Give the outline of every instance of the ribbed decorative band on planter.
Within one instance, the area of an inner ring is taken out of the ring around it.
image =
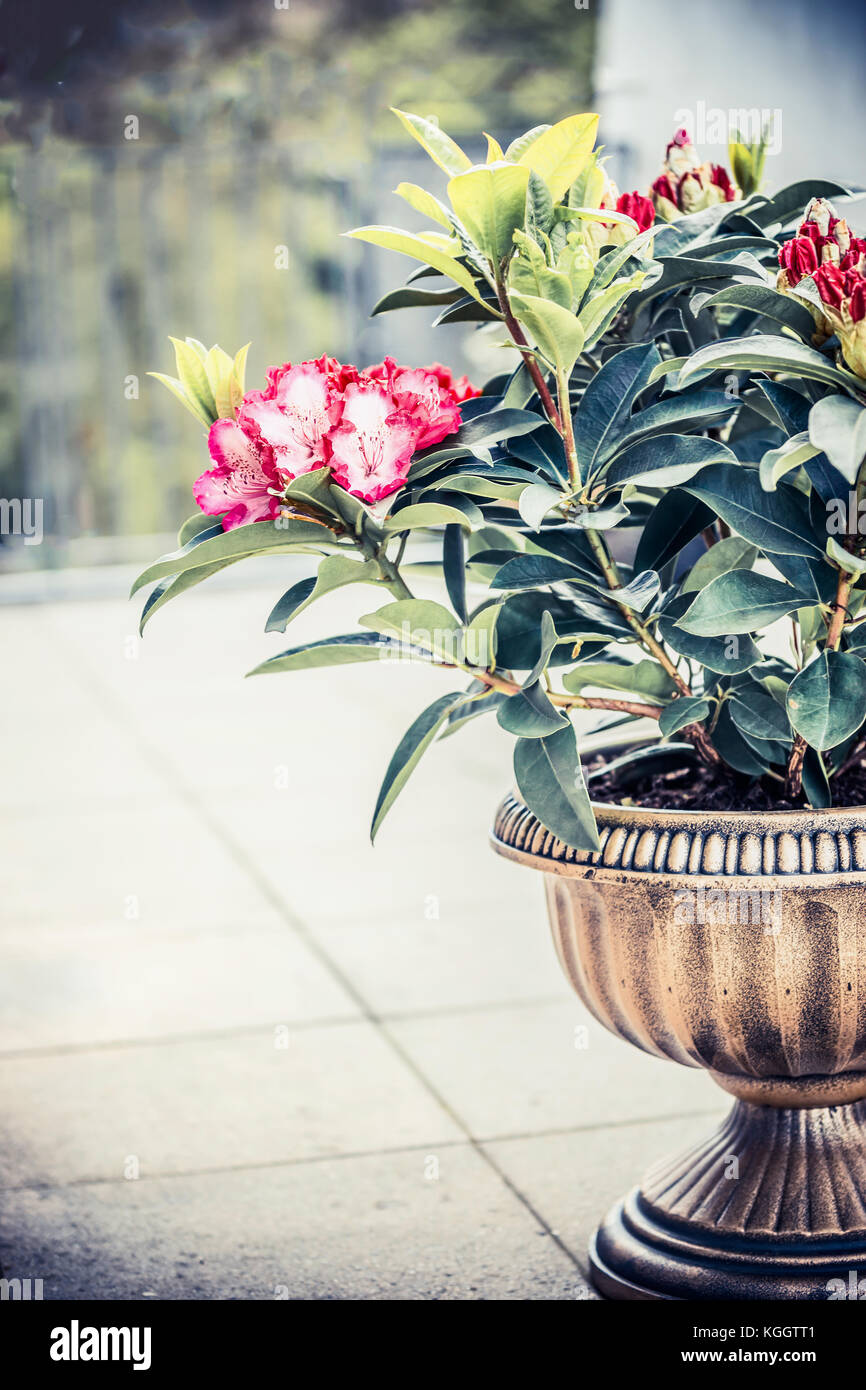
[[[683,812],[596,804],[601,852],[574,851],[550,833],[515,794],[507,795],[496,813],[492,841],[497,852],[543,872],[556,951],[568,979],[595,1017],[618,1036],[653,1055],[703,1068],[738,1101],[726,1122],[704,1144],[656,1168],[607,1218],[592,1239],[593,1277],[600,1291],[618,1298],[825,1299],[854,1269],[866,1276],[866,925],[866,810],[771,812]]]

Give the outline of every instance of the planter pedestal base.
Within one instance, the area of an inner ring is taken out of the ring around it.
[[[590,1241],[592,1279],[600,1293],[613,1299],[799,1300],[866,1297],[866,1101],[816,1108],[780,1108],[738,1100],[722,1126],[707,1140],[685,1154],[656,1166],[636,1190],[614,1207]]]

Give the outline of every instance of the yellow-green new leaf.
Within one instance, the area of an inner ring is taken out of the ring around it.
[[[453,175],[471,167],[472,162],[460,147],[435,123],[422,117],[394,108],[390,108],[407,130],[421,145],[438,166],[447,174]]]
[[[567,309],[571,309],[573,298],[572,280],[559,269],[554,270],[549,267],[541,247],[530,237],[516,229],[513,237],[520,253],[510,261],[508,276],[509,285],[512,290],[550,300]],[[592,264],[590,260],[589,274],[592,275]]]
[[[484,132],[487,143],[487,163],[490,164],[499,161],[503,161],[506,157],[498,141],[486,132]]]
[[[161,382],[190,412],[208,430],[213,421],[198,401],[189,396],[182,382],[178,379],[159,372],[149,372],[147,375]]]
[[[234,367],[234,360],[216,344],[208,352],[205,359],[205,369],[219,418],[233,418],[235,411],[232,399],[231,380]]]
[[[421,237],[392,227],[374,225],[362,227],[346,233],[347,236],[374,244],[388,250],[394,250],[430,266],[441,274],[451,279],[479,302],[484,302],[469,271],[457,260]],[[492,313],[492,306],[486,304]]]
[[[436,222],[447,229],[451,234],[452,228],[447,209],[435,196],[416,184],[405,182],[401,182],[394,192],[410,205],[414,210]]]
[[[449,180],[448,194],[455,212],[476,245],[496,266],[512,250],[514,230],[524,226],[529,171],[527,167],[502,161],[491,165],[479,165]]]
[[[187,395],[200,406],[202,411],[208,418],[208,423],[212,423],[218,416],[216,404],[207,373],[205,362],[192,344],[170,337],[175,350],[178,377]]]
[[[234,414],[238,410],[243,399],[245,388],[245,378],[246,362],[250,343],[246,343],[235,355],[230,385],[230,391]]]
[[[583,328],[577,317],[569,310],[556,303],[531,295],[513,292],[510,297],[511,306],[517,318],[529,331],[535,343],[543,355],[558,371],[569,375],[583,348],[585,337]]]
[[[599,116],[592,113],[573,115],[554,125],[544,132],[526,148],[520,156],[519,162],[534,170],[546,181],[555,202],[561,201],[591,155],[596,136]]]

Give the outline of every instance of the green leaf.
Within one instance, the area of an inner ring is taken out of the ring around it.
[[[456,214],[481,252],[496,266],[513,250],[513,235],[516,229],[522,229],[525,221],[529,169],[519,165],[502,162],[490,165],[476,166],[452,178],[448,185],[448,194]]]
[[[660,588],[660,579],[656,570],[645,570],[634,575],[627,585],[616,589],[604,590],[599,586],[599,592],[606,592],[610,600],[641,614],[657,596]]]
[[[541,176],[547,184],[554,202],[560,202],[591,155],[596,136],[599,118],[597,114],[588,113],[571,116],[548,128],[522,150],[518,157],[518,162]]]
[[[434,162],[447,174],[453,175],[471,167],[471,161],[462,150],[436,123],[414,114],[391,108],[407,130],[421,145]]]
[[[422,756],[451,714],[467,701],[465,692],[453,692],[438,698],[416,719],[403,736],[389,763],[378,797],[371,826],[371,841],[375,839],[382,822]]]
[[[685,485],[685,490],[711,506],[727,525],[767,554],[794,555],[809,557],[819,556],[824,552],[812,537],[813,529],[806,500],[801,493],[783,483],[771,494],[763,490],[756,470],[723,464],[710,466]]]
[[[733,570],[746,570],[751,569],[757,556],[757,549],[749,542],[738,536],[731,535],[717,542],[698,558],[681,587],[681,593],[686,594],[698,592],[704,588],[713,580],[723,574]]]
[[[342,555],[324,557],[319,566],[317,576],[314,581],[304,580],[295,585],[280,599],[267,620],[265,631],[284,631],[290,619],[322,596],[336,589],[355,583],[364,583],[382,586],[382,580],[378,565],[373,559],[365,561]],[[302,586],[309,586],[306,593],[302,593]]]
[[[703,302],[701,308],[739,308],[779,322],[791,329],[808,342],[815,330],[814,320],[806,307],[793,298],[767,286],[749,284],[731,286],[713,294]]]
[[[508,276],[510,290],[531,295],[557,303],[562,307],[570,311],[572,306],[572,283],[569,276],[549,267],[541,247],[529,237],[519,232],[515,232],[515,241],[520,253],[510,261]]]
[[[858,657],[845,653],[824,650],[795,676],[788,690],[787,709],[791,724],[813,749],[821,751],[834,747],[860,728],[866,718],[866,664]]]
[[[700,348],[690,356],[680,370],[678,385],[682,386],[708,372],[721,370],[744,371],[788,372],[794,375],[854,389],[862,389],[862,381],[851,373],[837,368],[820,352],[791,338],[762,334],[748,337],[721,340]]]
[[[424,502],[404,507],[386,519],[383,529],[390,534],[398,533],[416,529],[426,529],[442,525],[456,524],[468,530],[474,525],[483,525],[484,519],[479,508],[464,498],[464,505],[460,507],[437,502]]]
[[[460,524],[447,524],[443,536],[443,573],[449,600],[462,623],[467,623],[465,552],[463,533]]]
[[[508,439],[512,439],[539,429],[545,424],[541,416],[534,412],[521,409],[500,407],[466,421],[456,434],[449,436],[446,447],[436,447],[431,452],[417,456],[410,470],[408,481],[412,482],[437,468],[440,464],[456,458],[468,456]]]
[[[780,446],[764,453],[760,462],[759,475],[761,484],[765,491],[774,491],[779,479],[808,461],[821,451],[810,442],[807,431],[790,437]]]
[[[211,565],[189,570],[176,576],[169,575],[157,584],[148,597],[143,607],[139,625],[139,635],[143,634],[144,628],[154,614],[167,603],[213,575],[235,561],[219,561]]]
[[[291,586],[280,598],[271,611],[265,625],[265,632],[277,631],[284,632],[289,621],[294,614],[305,605],[316,586],[316,576],[309,576],[301,579]]]
[[[618,433],[628,419],[634,402],[647,385],[652,371],[659,360],[658,350],[654,343],[636,345],[622,350],[601,368],[588,385],[574,419],[575,439],[582,479],[586,481],[593,476],[604,457],[612,449]]]
[[[335,543],[333,533],[318,523],[299,521],[283,521],[279,527],[274,522],[264,521],[235,528],[204,540],[196,538],[178,550],[163,557],[138,576],[131,589],[131,597],[143,587],[168,575],[176,575],[189,569],[202,567],[219,562],[226,564],[249,555],[271,553],[297,547],[314,548]]]
[[[192,345],[170,336],[170,340],[175,350],[177,373],[181,384],[189,399],[197,405],[210,424],[219,417],[218,411],[204,361]]]
[[[635,271],[631,276],[617,280],[597,293],[587,295],[581,308],[578,320],[583,330],[587,349],[594,347],[632,292],[640,288],[646,276],[646,270]]]
[[[690,596],[681,596],[669,604],[665,614],[658,620],[657,631],[662,640],[677,653],[687,657],[717,674],[730,676],[746,671],[761,660],[761,653],[750,636],[730,634],[724,638],[700,637],[685,631],[674,619],[688,606]]]
[[[660,732],[666,737],[693,723],[702,722],[710,713],[710,703],[702,696],[681,697],[672,700],[662,711],[658,721]]]
[[[497,712],[497,723],[506,731],[521,738],[542,738],[561,728],[570,727],[568,719],[556,709],[538,683],[534,682],[519,692],[504,699]]]
[[[753,681],[743,686],[738,686],[730,698],[729,706],[732,719],[741,733],[762,740],[791,742],[791,730],[789,720],[783,706],[770,695],[766,693]]]
[[[564,675],[561,682],[568,692],[581,693],[586,687],[598,687],[623,691],[633,696],[637,695],[658,701],[665,701],[671,698],[675,689],[674,683],[658,663],[647,658],[634,663],[603,661],[589,661],[581,663]]]
[[[759,777],[766,771],[768,763],[758,757],[753,749],[733,723],[730,712],[723,703],[719,717],[711,736],[713,744],[725,762],[734,769],[750,777]]]
[[[505,152],[506,159],[517,162],[524,153],[547,131],[551,129],[550,124],[538,124],[511,142]]]
[[[492,310],[493,316],[498,316],[479,291],[470,272],[453,256],[419,236],[390,226],[371,225],[355,229],[343,235],[370,243],[385,249],[396,251],[430,266],[460,286],[476,300]]]
[[[826,552],[829,557],[841,570],[850,575],[861,575],[866,574],[866,557],[848,552],[832,535],[827,540]]]
[[[518,788],[528,807],[551,832],[570,847],[597,852],[600,846],[594,817],[581,768],[574,731],[571,724],[545,737],[518,740],[514,753],[514,767]]]
[[[561,373],[569,375],[583,348],[584,340],[584,331],[574,314],[560,305],[533,295],[512,292],[510,299],[513,311],[518,319],[529,331],[534,341],[549,362]]]
[[[196,399],[189,396],[182,382],[178,379],[159,372],[148,372],[147,375],[160,382],[187,408],[194,417],[209,430],[214,418]]]
[[[408,285],[386,293],[376,304],[370,312],[370,317],[408,307],[434,307],[453,304],[462,297],[462,291],[458,288],[438,290],[429,290]]]
[[[539,532],[544,518],[552,508],[562,502],[563,494],[557,489],[544,482],[538,482],[523,489],[520,495],[518,505],[520,515],[530,529]]]
[[[640,538],[634,559],[634,567],[639,572],[645,569],[659,570],[714,521],[713,512],[701,502],[675,487],[663,494],[650,512]]]
[[[719,423],[721,417],[730,415],[735,405],[724,391],[707,388],[700,388],[663,399],[639,411],[622,423],[620,428],[601,452],[601,458],[606,459],[638,440],[669,431],[671,426],[686,428],[705,428]]]
[[[810,806],[816,809],[827,809],[832,806],[832,794],[826,770],[820,754],[812,748],[808,748],[803,762],[802,785]]]
[[[443,226],[450,233],[452,229],[452,225],[447,208],[432,194],[423,188],[413,183],[401,182],[395,190],[396,194],[409,204],[414,210]]]
[[[866,453],[866,409],[856,402],[845,397],[832,395],[824,398],[814,405],[809,414],[809,438],[817,450],[823,451],[851,485],[855,485]]]
[[[203,533],[208,531],[213,535],[218,535],[222,530],[222,525],[211,516],[206,515],[199,511],[194,514],[183,523],[178,533],[178,546],[182,548],[196,537],[204,538]]]
[[[713,637],[757,631],[809,602],[809,597],[790,585],[751,570],[731,570],[719,576],[702,589],[679,622],[680,627],[698,636]]]
[[[405,644],[410,644],[431,652],[440,660],[454,665],[462,662],[462,630],[453,614],[443,606],[433,601],[414,599],[404,599],[388,604],[376,612],[362,616],[359,620],[361,626],[398,639]]]
[[[674,487],[685,483],[702,469],[712,464],[727,463],[737,466],[736,456],[724,445],[712,439],[699,436],[672,434],[660,434],[641,440],[619,453],[603,474],[606,491],[617,488],[632,480],[649,487]]]
[[[401,648],[400,644],[374,633],[352,633],[308,643],[292,648],[265,661],[247,674],[254,675],[333,666],[380,660],[386,658],[415,657],[429,661],[429,655],[421,649]]]
[[[585,572],[567,560],[539,554],[518,554],[504,563],[490,582],[490,588],[497,590],[512,590],[536,587],[562,581],[578,581],[585,578]]]

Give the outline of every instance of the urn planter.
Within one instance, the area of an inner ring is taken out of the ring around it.
[[[543,873],[555,947],[568,980],[597,1019],[619,1037],[656,1056],[705,1070],[736,1102],[722,1126],[689,1152],[659,1164],[604,1219],[590,1242],[590,1264],[598,1291],[617,1299],[826,1299],[866,1267],[866,807],[825,811],[748,812],[678,811],[595,804],[602,850],[595,854],[574,850],[555,838],[513,793],[499,806],[492,834],[496,851]]]

